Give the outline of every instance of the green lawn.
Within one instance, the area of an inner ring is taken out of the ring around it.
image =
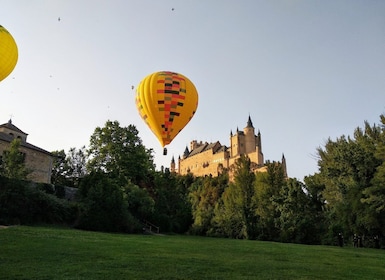
[[[174,235],[167,236],[111,234],[91,232],[60,228],[15,226],[0,230],[0,279],[385,279],[385,250],[346,247],[312,246],[253,241],[198,237]]]

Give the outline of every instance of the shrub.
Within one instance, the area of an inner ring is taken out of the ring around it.
[[[37,186],[26,181],[10,179],[0,177],[0,223],[7,224],[25,224],[48,223],[72,224],[75,221],[78,210],[76,204],[58,198],[51,194],[47,193]]]
[[[124,190],[118,186],[115,182],[102,173],[94,173],[81,182],[78,194],[82,204],[80,216],[75,226],[78,228],[87,230],[113,232],[135,232],[141,227],[137,220],[129,213],[127,200],[125,200],[124,194]]]

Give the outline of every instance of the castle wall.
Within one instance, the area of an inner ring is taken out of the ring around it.
[[[213,148],[208,150],[204,151],[193,156],[185,158],[180,160],[179,165],[179,173],[184,175],[190,172],[197,176],[203,176],[207,175],[218,176],[218,168],[220,164],[223,168],[228,168],[228,164],[227,160],[228,156],[227,152],[223,151],[224,152],[213,153]]]
[[[245,153],[245,135],[241,132],[238,131],[235,135],[231,136],[231,157],[235,157]]]
[[[266,168],[264,165],[264,157],[262,151],[261,136],[259,132],[255,136],[255,131],[250,118],[250,116],[247,125],[242,132],[238,130],[234,135],[230,133],[230,146],[228,149],[224,146],[220,146],[219,141],[215,144],[210,144],[199,142],[193,140],[190,144],[190,153],[184,158],[179,160],[178,169],[179,173],[183,175],[190,173],[194,174],[196,176],[203,176],[207,175],[218,176],[218,171],[224,168],[229,170],[229,177],[231,181],[233,175],[232,172],[235,162],[244,154],[250,158],[253,166],[252,168],[254,172],[266,172]],[[220,147],[220,152],[217,152]],[[209,149],[208,147],[213,147]]]
[[[244,153],[247,154],[255,152],[256,142],[256,137],[254,133],[254,128],[252,127],[246,127],[244,130],[245,137],[244,138],[244,144],[245,148]]]

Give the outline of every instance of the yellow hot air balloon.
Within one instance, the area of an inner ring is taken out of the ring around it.
[[[16,43],[12,36],[5,28],[0,25],[0,81],[1,81],[7,77],[13,70],[16,65],[18,58],[18,51]]]
[[[161,71],[150,74],[142,80],[137,88],[136,101],[136,105],[140,115],[156,136],[163,147],[169,144],[186,125],[191,120],[197,109],[198,101],[198,93],[193,83],[186,77],[177,73],[166,71]],[[168,151],[164,149],[164,155]]]

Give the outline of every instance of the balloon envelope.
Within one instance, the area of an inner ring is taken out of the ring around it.
[[[13,70],[16,65],[18,58],[18,51],[16,43],[12,36],[5,28],[0,25],[0,81],[1,81],[7,77]]]
[[[198,93],[193,83],[186,77],[177,73],[165,71],[161,71],[149,75],[142,80],[137,88],[136,101],[136,105],[140,115],[156,136],[163,147],[171,142],[176,136],[186,125],[192,118],[196,111],[198,103]]]

